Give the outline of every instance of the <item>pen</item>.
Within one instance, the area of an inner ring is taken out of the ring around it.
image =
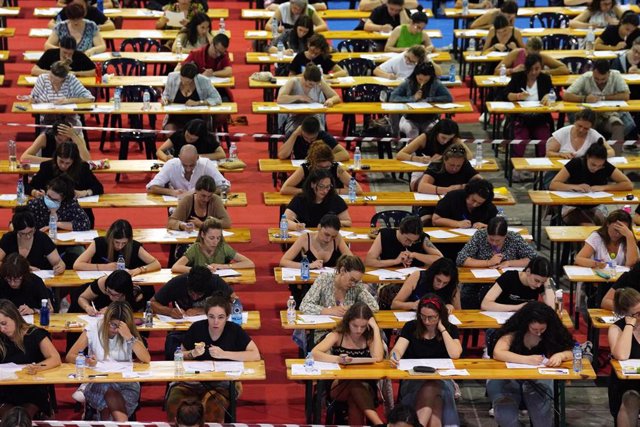
[[[179,311],[182,315],[184,318],[184,312],[180,307],[177,302],[178,301],[174,301],[174,304],[175,306]]]
[[[98,312],[98,311],[95,306],[94,302],[92,300],[91,305],[92,307],[97,314]]]
[[[111,262],[108,258],[104,257],[101,258],[104,262],[109,263]]]
[[[88,378],[104,378],[108,377],[108,374],[91,374],[93,375],[89,375]]]

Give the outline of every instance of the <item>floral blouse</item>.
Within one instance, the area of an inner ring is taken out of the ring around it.
[[[84,52],[94,47],[93,43],[93,39],[96,34],[99,33],[99,28],[94,22],[84,19],[85,27],[81,39],[77,43],[77,50],[83,52]],[[59,40],[66,36],[72,37],[69,31],[68,25],[68,21],[64,21],[57,24],[56,25],[53,30],[57,35]]]
[[[458,266],[462,266],[468,257],[480,260],[488,260],[492,258],[495,253],[488,241],[488,236],[486,228],[476,232],[458,254],[456,261]],[[536,251],[524,240],[520,234],[508,230],[504,244],[500,252],[503,256],[503,261],[516,260],[526,258],[532,259],[537,256]]]
[[[76,199],[63,202],[57,212],[58,222],[72,222],[73,231],[86,231],[91,229],[90,220],[86,213],[80,206]],[[34,198],[28,201],[28,207],[35,217],[36,228],[39,229],[49,225],[50,210],[46,206],[44,202],[44,198]]]

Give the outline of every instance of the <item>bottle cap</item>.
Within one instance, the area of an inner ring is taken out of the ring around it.
[[[556,298],[562,298],[563,296],[563,291],[560,289],[555,292]]]
[[[42,299],[41,301],[41,305],[48,305],[48,299]]]

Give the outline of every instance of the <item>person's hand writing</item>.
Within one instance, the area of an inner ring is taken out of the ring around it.
[[[339,357],[339,364],[349,364],[354,359],[346,354],[340,354]]]
[[[17,95],[16,98],[19,101],[28,102],[32,102],[32,99],[30,95]]]
[[[562,152],[564,153],[559,153],[559,157],[565,159],[572,159],[574,158],[574,154],[569,152]]]
[[[598,102],[600,97],[598,95],[590,94],[586,96],[585,101],[588,103],[593,103]]]
[[[194,225],[194,229],[198,229],[202,226],[203,222],[199,218],[193,216],[191,216],[188,222]]]
[[[305,103],[310,103],[314,101],[307,95],[302,94],[304,95],[299,95],[296,97],[297,101],[299,101]]]
[[[551,356],[551,357],[547,359],[547,361],[545,365],[548,367],[557,367],[561,365],[562,363],[562,357],[560,353],[556,353]]]
[[[487,224],[480,222],[475,222],[477,223],[473,223],[473,228],[478,229],[482,229],[487,228]]]
[[[214,76],[214,71],[211,69],[205,69],[204,72],[202,72],[203,75],[207,77],[211,77]]]
[[[85,364],[88,366],[93,367],[97,365],[97,360],[95,356],[96,355],[91,354],[87,356],[85,360]]]
[[[574,191],[586,193],[592,191],[592,188],[587,184],[577,184],[573,186]]]
[[[23,372],[29,375],[34,375],[40,371],[41,371],[43,367],[36,363],[32,363],[32,364],[27,365],[23,368]]]
[[[464,219],[466,220],[458,221],[457,222],[457,227],[460,228],[471,228],[472,223],[471,222],[470,220]]]
[[[334,105],[334,101],[330,99],[327,99],[324,103],[323,105],[328,108],[330,108]]]
[[[309,264],[310,269],[321,269],[323,266],[323,261],[321,260],[316,260]]]
[[[196,106],[200,105],[200,101],[196,101],[191,99],[188,99],[185,103],[185,105],[190,106]]]
[[[526,360],[525,364],[535,365],[541,365],[544,359],[544,356],[540,355],[530,355],[528,356],[524,356]]]
[[[57,105],[61,105],[70,104],[69,99],[65,98],[61,98],[63,99],[58,99],[53,102],[53,103]]]
[[[391,355],[389,360],[392,367],[397,368],[399,364],[400,360],[400,359],[392,350]]]
[[[620,41],[620,42],[616,44],[615,50],[621,50],[626,48],[626,41]]]
[[[30,315],[35,313],[35,310],[34,310],[26,305],[24,304],[19,306],[18,310],[21,315]]]
[[[294,54],[294,53],[293,49],[286,49],[284,52],[285,55],[290,56]]]
[[[88,315],[93,316],[97,316],[99,313],[99,311],[95,309],[93,305],[89,305],[91,306],[86,307],[85,311],[86,311]]]
[[[343,306],[334,306],[332,307],[323,309],[321,314],[323,314],[341,317],[346,313],[347,309],[347,307]]]
[[[175,306],[169,313],[170,317],[174,318],[175,319],[182,319],[184,316],[183,312],[177,308]]]
[[[490,267],[494,267],[499,265],[502,261],[503,255],[499,253],[500,254],[494,254],[487,262],[487,266]]]
[[[418,90],[414,95],[414,99],[417,101],[422,99],[423,98],[423,94],[422,90]]]
[[[175,189],[171,191],[172,195],[176,197],[180,198],[187,193],[187,191],[183,189]]]
[[[637,324],[637,319],[633,316],[625,316],[625,323],[627,324],[631,324],[635,328]]]

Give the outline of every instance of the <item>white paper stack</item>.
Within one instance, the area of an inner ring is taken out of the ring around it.
[[[398,272],[393,270],[383,269],[378,269],[367,272],[367,274],[377,276],[381,280],[404,280],[404,275]]]
[[[496,320],[498,324],[503,324],[515,313],[513,312],[504,312],[486,311],[482,311],[479,313],[489,317],[490,317]]]
[[[427,366],[432,367],[436,369],[455,369],[454,362],[450,359],[434,359],[401,359],[397,369],[406,371],[411,370],[417,366]]]
[[[80,279],[85,280],[92,280],[97,279],[103,276],[108,275],[112,272],[110,271],[76,271],[76,273]]]
[[[471,269],[471,271],[475,278],[496,278],[500,276],[500,272],[496,269]]]
[[[32,271],[32,273],[44,280],[53,278],[54,277],[54,273],[53,270],[35,270],[37,271]]]
[[[296,323],[299,324],[316,324],[335,323],[334,318],[328,315],[317,315],[303,314],[299,314]]]

